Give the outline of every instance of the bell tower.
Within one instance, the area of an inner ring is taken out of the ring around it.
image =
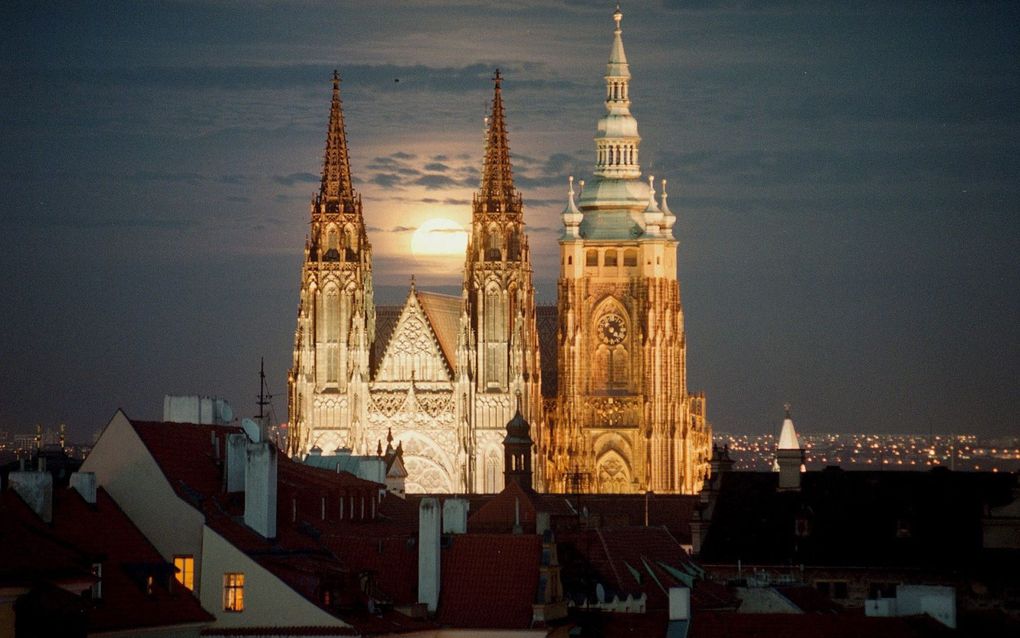
[[[469,485],[475,492],[496,492],[503,488],[503,435],[505,426],[514,414],[516,396],[520,397],[522,415],[532,423],[541,423],[540,362],[529,246],[524,223],[522,197],[514,185],[501,87],[503,79],[498,69],[493,77],[494,91],[491,116],[487,119],[486,143],[480,188],[473,196],[471,228],[466,253],[462,295],[463,307],[458,355],[458,393],[461,411],[467,423],[463,445],[468,464]]]
[[[606,74],[605,114],[598,122],[595,138],[596,161],[593,181],[578,192],[571,177],[560,242],[561,267],[558,288],[558,393],[553,442],[547,458],[547,491],[696,493],[707,470],[712,434],[704,415],[704,395],[689,395],[686,383],[686,344],[677,268],[677,241],[672,233],[676,218],[667,205],[666,180],[661,181],[661,196],[658,200],[653,176],[641,179],[638,125],[630,110],[630,73],[622,39],[622,13],[618,8],[614,14],[615,29]]]
[[[375,317],[371,269],[371,246],[367,238],[363,217],[361,196],[353,188],[340,91],[340,76],[334,71],[325,154],[319,191],[313,196],[310,207],[310,233],[305,245],[297,325],[294,342],[293,365],[288,376],[289,433],[288,454],[302,456],[314,445],[328,452],[341,447],[348,447],[360,452],[368,450],[362,431],[369,376],[369,351],[374,338]]]

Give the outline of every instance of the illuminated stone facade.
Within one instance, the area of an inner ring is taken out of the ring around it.
[[[372,296],[371,249],[366,237],[360,197],[353,191],[337,78],[334,85],[322,185],[311,206],[311,236],[306,246],[292,368],[289,377],[289,454],[301,457],[316,447],[328,454],[340,447],[371,454],[389,434],[403,448],[408,492],[493,492],[503,489],[503,437],[518,405],[532,429],[534,486],[547,491],[622,492],[697,492],[707,472],[712,439],[703,394],[689,394],[686,383],[686,349],[673,229],[676,218],[666,204],[665,181],[658,202],[652,178],[640,179],[637,124],[629,110],[629,75],[618,14],[607,74],[607,115],[598,122],[596,176],[575,201],[573,182],[565,212],[557,308],[536,308],[521,195],[514,186],[498,71],[488,126],[481,185],[475,194],[460,297],[411,290],[402,308],[375,307]]]
[[[352,189],[338,81],[335,77],[322,185],[311,206],[311,236],[306,247],[293,364],[289,377],[289,454],[302,457],[314,448],[330,453],[342,447],[364,455],[372,452],[389,436],[402,447],[409,493],[497,492],[503,488],[503,437],[519,403],[526,419],[541,424],[540,360],[528,242],[524,226],[521,194],[514,188],[500,83],[497,73],[480,190],[474,195],[472,225],[466,253],[462,295],[458,297],[418,291],[413,284],[402,308],[377,309],[372,301],[371,248],[365,236],[360,197]]]
[[[625,492],[697,492],[707,474],[711,447],[711,430],[705,416],[705,396],[688,392],[686,380],[686,350],[684,322],[677,271],[677,242],[672,231],[677,217],[668,209],[665,179],[658,202],[653,178],[640,179],[638,124],[630,112],[629,86],[630,74],[622,40],[620,10],[616,10],[614,38],[606,74],[606,115],[597,123],[595,179],[582,188],[577,202],[572,179],[568,203],[563,213],[563,234],[560,241],[557,348],[558,390],[545,450],[545,486],[548,491]]]

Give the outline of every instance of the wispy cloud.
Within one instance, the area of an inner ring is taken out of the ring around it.
[[[287,186],[293,186],[299,184],[313,184],[318,183],[321,181],[320,177],[308,172],[299,172],[286,175],[277,175],[273,177],[273,181],[279,184]]]
[[[206,180],[206,177],[198,173],[192,172],[170,172],[150,171],[147,170],[135,172],[127,176],[128,181],[143,182],[191,183],[193,184]]]

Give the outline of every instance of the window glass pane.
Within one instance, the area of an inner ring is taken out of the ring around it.
[[[177,571],[175,575],[177,581],[190,590],[194,590],[194,558],[189,555],[174,556],[173,563]]]
[[[224,610],[229,611],[240,612],[244,610],[244,573],[226,573],[224,576]]]

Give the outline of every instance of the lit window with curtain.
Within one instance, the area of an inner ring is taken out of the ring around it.
[[[239,612],[244,611],[245,606],[244,595],[245,577],[244,573],[224,573],[223,603],[224,611]]]

